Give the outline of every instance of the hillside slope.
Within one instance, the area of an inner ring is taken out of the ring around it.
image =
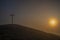
[[[37,30],[23,26],[14,24],[9,24],[7,25],[0,25],[0,40],[60,40],[60,36],[59,36],[52,34],[47,33]]]

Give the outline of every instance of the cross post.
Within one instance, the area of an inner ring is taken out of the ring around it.
[[[13,23],[14,19],[13,21],[14,14],[9,15],[12,17],[12,25]]]

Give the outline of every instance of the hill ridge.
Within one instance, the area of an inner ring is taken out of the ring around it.
[[[17,39],[22,40],[59,40],[60,38],[60,36],[59,36],[52,34],[46,33],[42,31],[36,30],[35,29],[26,27],[21,25],[13,24],[6,24],[4,25],[0,25],[0,31],[1,39],[6,39],[7,38],[8,39],[14,39],[19,40]],[[8,36],[9,37],[7,37],[7,36]],[[6,38],[5,38],[5,37],[6,37]]]

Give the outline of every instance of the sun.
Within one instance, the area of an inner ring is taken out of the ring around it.
[[[51,25],[55,25],[56,23],[56,22],[53,18],[50,22]]]
[[[58,22],[59,21],[55,18],[50,18],[49,21],[49,25],[52,26],[57,26]]]

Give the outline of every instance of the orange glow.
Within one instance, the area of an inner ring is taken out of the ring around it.
[[[49,21],[49,25],[53,27],[58,25],[58,20],[55,18],[50,18]]]

